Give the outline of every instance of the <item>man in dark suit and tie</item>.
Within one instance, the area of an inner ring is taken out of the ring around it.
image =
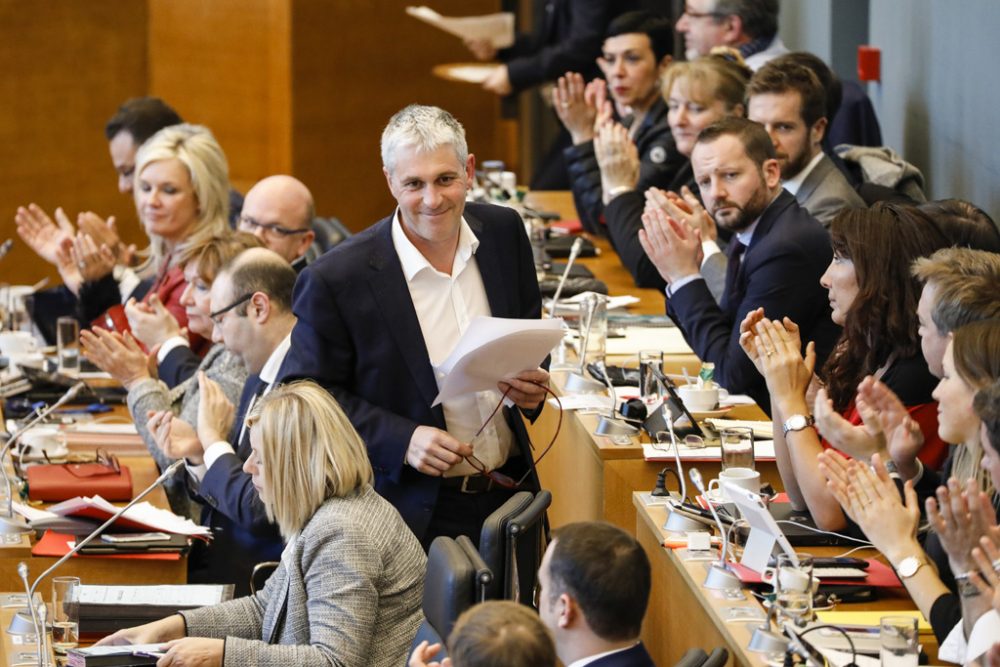
[[[650,592],[651,572],[649,561],[641,545],[629,534],[617,527],[604,522],[581,522],[564,525],[556,531],[544,555],[538,574],[538,607],[540,618],[553,634],[559,659],[568,667],[585,664],[589,667],[653,667],[654,663],[639,638]]]
[[[803,344],[814,340],[819,364],[827,357],[839,335],[839,328],[832,322],[827,294],[818,281],[833,256],[828,235],[819,222],[797,204],[794,197],[781,187],[780,168],[772,142],[761,124],[731,117],[711,125],[700,134],[692,154],[692,165],[706,210],[719,226],[735,232],[729,244],[724,293],[719,303],[713,298],[700,271],[703,248],[699,235],[658,209],[645,212],[639,241],[667,283],[667,311],[682,330],[687,341],[701,359],[715,364],[715,379],[730,392],[750,394],[765,411],[771,407],[764,380],[739,345],[740,324],[750,311],[762,307],[767,317],[777,320],[787,316],[799,325]]]
[[[270,250],[255,247],[242,253],[221,270],[211,286],[212,318],[215,324],[212,340],[224,343],[229,350],[242,359],[250,373],[238,407],[232,405],[217,384],[201,373],[198,424],[188,425],[175,419],[164,431],[167,455],[186,458],[189,486],[194,497],[203,504],[201,523],[213,529],[213,543],[193,551],[189,565],[190,582],[233,583],[239,595],[248,593],[250,576],[255,563],[279,559],[283,545],[277,526],[269,520],[250,477],[242,468],[251,451],[244,420],[255,401],[273,387],[280,367],[288,351],[295,318],[290,309],[296,275],[285,259]]]
[[[509,208],[464,203],[474,177],[474,157],[468,151],[462,126],[444,109],[412,105],[393,115],[382,136],[383,173],[398,207],[392,215],[335,247],[303,271],[296,285],[293,310],[298,318],[281,378],[313,377],[333,393],[366,443],[375,473],[375,489],[395,505],[425,547],[436,535],[470,535],[476,542],[484,519],[514,492],[485,472],[497,471],[537,489],[524,423],[513,410],[490,418],[504,393],[518,407],[533,417],[543,401],[548,375],[543,369],[528,369],[498,384],[498,391],[478,392],[432,407],[444,374],[439,370],[474,317],[540,318],[540,298],[530,246],[520,217]]]

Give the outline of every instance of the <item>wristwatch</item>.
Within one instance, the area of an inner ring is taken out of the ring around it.
[[[815,418],[811,415],[796,414],[789,417],[782,425],[783,435],[787,435],[791,431],[800,431],[812,426],[815,424]]]
[[[906,579],[914,576],[921,567],[927,563],[926,559],[921,556],[908,556],[901,561],[896,568],[896,572],[901,579]]]

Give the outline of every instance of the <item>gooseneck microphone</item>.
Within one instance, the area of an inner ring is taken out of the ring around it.
[[[565,268],[562,273],[551,303],[550,317],[555,317],[556,310],[558,301],[573,264],[581,252],[583,245],[583,237],[577,237],[571,247]]]
[[[107,520],[84,538],[76,543],[74,547],[38,576],[28,589],[29,610],[31,607],[31,601],[40,582],[97,537],[107,528],[120,518],[127,511],[178,471],[184,464],[184,459],[179,459],[165,469],[157,479],[128,503],[117,511]],[[27,619],[23,619],[20,624],[22,627],[26,626]],[[12,625],[18,623],[16,617]],[[18,612],[18,616],[22,615],[24,611]],[[33,614],[31,621],[35,622]]]
[[[727,562],[728,550],[728,531],[720,519],[713,503],[709,501],[707,504],[722,538],[722,548],[719,560],[713,563],[709,569],[704,586],[711,589],[726,590],[738,590],[742,587],[740,581],[730,570]],[[689,470],[689,478],[703,496],[707,496],[707,491],[700,471],[692,466]]]
[[[10,478],[7,472],[7,467],[3,463],[7,455],[21,439],[25,433],[29,431],[39,424],[53,412],[74,399],[83,389],[87,388],[87,384],[82,381],[75,384],[62,395],[56,402],[42,410],[13,436],[7,442],[0,452],[0,476],[4,485],[10,489]],[[0,517],[0,533],[17,533],[30,532],[30,528],[15,520],[13,513],[13,492],[9,492],[3,517]]]
[[[31,590],[32,590],[28,577],[29,573],[27,564],[23,561],[18,563],[17,570],[18,574],[23,584],[26,595],[27,595],[26,604],[30,613],[33,628],[37,639],[41,632],[39,625]]]

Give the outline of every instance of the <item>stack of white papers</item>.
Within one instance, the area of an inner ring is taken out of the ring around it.
[[[721,446],[690,447],[680,444],[678,450],[681,460],[710,461],[721,461]],[[673,461],[675,457],[673,444],[651,444],[645,443],[643,447],[644,461]],[[773,440],[754,441],[754,456],[757,461],[775,459]]]
[[[207,527],[197,525],[189,519],[181,517],[168,510],[157,508],[147,502],[140,502],[120,516],[119,521],[129,522],[150,531],[157,531],[203,538],[210,538],[211,530]],[[20,503],[14,503],[14,509],[31,522],[61,517],[85,517],[104,522],[120,509],[98,495],[91,497],[76,497],[52,506],[47,510],[39,510]]]

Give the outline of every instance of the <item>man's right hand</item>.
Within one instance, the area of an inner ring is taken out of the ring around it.
[[[147,413],[147,427],[159,449],[168,457],[172,459],[179,459],[183,458],[193,465],[201,465],[204,461],[204,448],[192,425],[174,416],[172,412],[168,410],[163,411],[151,411]]]
[[[405,456],[406,463],[420,472],[432,476],[440,476],[455,465],[461,462],[465,456],[473,455],[472,447],[466,443],[462,443],[446,432],[430,426],[418,426],[411,437]]]
[[[75,229],[61,208],[56,209],[55,214],[58,226],[41,207],[33,203],[26,207],[19,207],[15,215],[15,222],[19,236],[37,254],[48,262],[54,265],[59,265],[59,250],[63,242],[67,239],[71,241],[75,235]]]

